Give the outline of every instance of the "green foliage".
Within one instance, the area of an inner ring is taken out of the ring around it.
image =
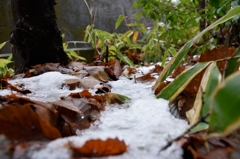
[[[134,8],[141,8],[141,11],[136,14],[137,18],[137,20],[140,20],[141,15],[142,16],[151,18],[155,23],[159,23],[161,20],[161,24],[159,28],[160,34],[158,34],[158,39],[164,41],[165,41],[166,47],[167,48],[171,47],[170,46],[170,45],[174,45],[174,47],[179,48],[195,34],[197,33],[199,24],[197,20],[198,17],[199,19],[199,15],[196,11],[197,6],[196,5],[193,1],[189,0],[181,0],[181,3],[175,4],[174,2],[173,4],[171,0],[150,0],[152,1],[144,0],[136,0],[134,4],[133,5]]]
[[[234,131],[235,130],[240,127],[240,114],[239,110],[240,96],[240,82],[239,84],[240,77],[240,73],[239,71],[237,72],[232,74],[217,87],[211,97],[211,101],[212,111],[210,117],[209,129],[208,132],[210,136],[218,135],[219,136],[227,135]]]
[[[14,74],[14,70],[12,68],[8,68],[7,64],[8,66],[8,64],[13,62],[11,61],[12,59],[12,55],[10,56],[6,59],[0,58],[0,76],[4,76],[9,72],[11,76]],[[0,49],[2,49],[7,42],[4,42],[0,44]]]
[[[140,48],[140,45],[136,43],[134,39],[135,39],[137,35],[136,32],[138,31],[130,30],[123,34],[119,33],[120,34],[115,33],[111,33],[104,31],[96,29],[94,29],[94,26],[89,26],[91,25],[87,26],[85,35],[84,40],[87,42],[92,44],[92,47],[100,50],[99,53],[102,54],[106,53],[107,50],[106,50],[108,47],[109,55],[109,60],[112,58],[117,57],[129,65],[133,67],[134,65],[132,61],[126,56],[122,54],[121,49],[126,49],[124,48],[131,49],[136,49]],[[120,17],[120,21],[119,18],[116,24],[116,27],[120,25],[120,23],[122,20],[121,15]]]
[[[191,125],[194,125],[201,117],[206,115],[210,112],[210,116],[206,120],[209,124],[201,122],[191,131],[194,132],[207,129],[211,135],[226,135],[240,127],[240,114],[236,110],[240,101],[239,92],[240,94],[239,85],[240,72],[234,73],[239,65],[239,53],[240,55],[239,48],[230,59],[220,59],[223,60],[229,60],[229,67],[226,71],[225,77],[222,77],[222,81],[220,83],[221,75],[216,65],[216,61],[211,61],[207,63],[199,63],[194,66],[190,69],[184,72],[180,75],[170,84],[161,91],[157,96],[159,98],[163,98],[167,99],[171,101],[184,89],[189,82],[197,73],[205,68],[207,68],[202,79],[200,86],[193,108],[187,112],[187,115]],[[227,14],[213,23],[212,24],[186,43],[172,59],[167,65],[161,73],[157,81],[153,87],[153,89],[157,88],[161,82],[165,80],[170,74],[179,64],[182,59],[186,54],[193,44],[194,44],[207,32],[211,29],[232,19],[233,19],[240,14],[240,6],[236,6],[227,12]],[[227,80],[223,80],[226,76]]]
[[[207,63],[199,63],[195,65],[195,66],[188,70],[184,72],[180,75],[172,82],[167,86],[158,94],[155,96],[158,98],[163,98],[170,101],[170,102],[174,100],[185,88],[192,79],[200,72],[209,65],[210,62],[205,62]]]
[[[188,52],[192,45],[193,45],[198,41],[199,41],[202,36],[207,32],[220,24],[221,24],[229,20],[230,19],[234,18],[236,16],[240,13],[240,6],[238,6],[233,8],[232,8],[226,15],[216,21],[194,37],[194,38],[188,41],[179,51],[169,62],[161,73],[154,86],[153,85],[153,89],[156,89],[160,84],[163,81],[170,75],[175,68],[179,65],[183,58]]]
[[[73,61],[86,61],[86,59],[85,58],[78,55],[74,50],[68,49],[68,44],[71,43],[76,43],[74,44],[78,43],[78,41],[75,41],[71,42],[67,42],[63,43],[63,48],[65,52],[66,52],[69,59]],[[63,34],[62,36],[64,36]]]

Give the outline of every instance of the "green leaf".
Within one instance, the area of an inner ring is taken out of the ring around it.
[[[229,76],[216,88],[211,97],[211,100],[212,112],[210,116],[209,130],[208,132],[209,136],[223,136],[227,135],[235,130],[240,127],[240,113],[239,109],[240,97],[240,72],[237,72]]]
[[[219,6],[219,0],[210,0],[210,5],[216,8]]]
[[[177,53],[178,52],[174,49],[176,48],[171,47],[167,50],[173,55],[171,56],[175,56]]]
[[[4,42],[0,44],[0,49],[2,49],[2,47],[8,42]]]
[[[216,62],[212,62],[211,65],[209,65],[202,78],[200,86],[194,103],[193,108],[186,112],[190,125],[194,125],[202,116],[204,116],[210,112],[210,97],[213,91],[218,85],[219,84],[221,79],[221,75],[219,70],[216,64]],[[197,126],[192,129],[191,133],[193,133],[199,131],[204,130],[208,128],[208,124],[204,123],[199,123]],[[207,121],[210,119],[208,118],[205,120]]]
[[[164,66],[167,58],[168,53],[167,49],[164,53],[164,57],[163,55],[161,66],[165,67]]]
[[[136,67],[135,66],[131,60],[126,56],[122,54],[119,50],[117,50],[117,54],[118,58],[126,63],[130,66],[132,67]]]
[[[235,71],[237,70],[239,64],[238,59],[231,59],[230,61],[229,59],[227,70],[226,68],[225,77],[226,77],[230,75]],[[240,46],[235,52],[232,57],[239,56],[240,54]]]
[[[221,24],[231,19],[240,13],[240,6],[239,6],[232,8],[226,15],[216,21],[194,37],[194,38],[188,41],[178,52],[169,62],[161,73],[159,77],[156,82],[152,88],[154,90],[158,87],[161,82],[165,80],[180,63],[185,55],[186,55],[192,45],[194,44],[207,32],[220,24]]]
[[[0,59],[0,67],[4,67],[8,64],[12,62],[12,61],[5,59]]]
[[[168,100],[170,102],[176,98],[185,88],[196,75],[209,65],[210,62],[202,62],[204,63],[199,63],[195,65],[195,66],[190,69],[186,71],[185,71],[179,75],[176,79],[164,88],[156,97],[158,98],[162,98]]]
[[[123,15],[119,15],[118,19],[117,20],[115,25],[115,29],[117,29],[121,23],[123,21],[124,17]]]

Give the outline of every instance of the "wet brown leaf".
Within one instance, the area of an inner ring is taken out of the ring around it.
[[[85,98],[76,98],[68,97],[64,100],[60,100],[53,103],[54,108],[57,110],[59,114],[62,118],[64,120],[62,124],[60,129],[64,137],[65,136],[76,135],[76,130],[80,130],[84,129],[89,128],[90,124],[89,118],[91,110],[91,106],[88,104],[88,100]]]
[[[7,97],[1,97],[0,118],[0,133],[3,134],[12,140],[24,141],[37,140],[55,139],[61,137],[61,135],[57,128],[52,125],[51,125],[50,121],[46,120],[47,117],[43,117],[37,113],[43,111],[43,109],[50,114],[52,114],[51,110],[50,110],[32,102],[28,102],[28,100],[24,98],[18,98],[14,96],[9,96]],[[39,109],[42,109],[42,111],[35,111]]]
[[[117,137],[116,139],[108,139],[105,141],[99,140],[101,139],[94,140],[90,140],[88,141],[81,147],[80,148],[72,146],[73,153],[73,157],[77,158],[82,157],[104,157],[112,155],[118,155],[123,153],[126,152],[127,148],[127,147],[124,141],[120,141]]]
[[[111,81],[111,79],[105,71],[104,69],[106,68],[103,66],[87,66],[83,68],[93,77],[100,81],[105,82]]]

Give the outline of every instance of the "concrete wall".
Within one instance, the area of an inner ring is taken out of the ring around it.
[[[83,40],[84,35],[84,31],[87,25],[91,24],[89,12],[84,1],[85,0],[56,0],[57,4],[55,7],[58,20],[58,25],[60,29],[66,36],[66,41],[73,40]],[[104,30],[110,32],[124,32],[128,30],[124,22],[120,26],[116,31],[115,28],[115,24],[117,19],[120,14],[124,14],[126,18],[127,23],[134,22],[134,17],[133,15],[135,11],[130,7],[135,0],[87,0],[90,7],[94,8],[95,12],[95,21],[94,23],[97,29]],[[11,1],[9,0],[0,0],[0,43],[7,40],[10,34],[11,30],[13,26],[12,24]],[[9,46],[4,47],[2,51],[4,53],[10,52],[10,44]],[[151,24],[148,19],[147,22]]]

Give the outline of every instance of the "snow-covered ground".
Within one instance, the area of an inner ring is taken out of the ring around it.
[[[78,136],[67,137],[55,140],[49,143],[45,148],[29,152],[30,158],[37,159],[67,159],[71,157],[71,152],[66,146],[70,141],[77,146],[82,146],[87,140],[94,139],[100,139],[104,140],[108,138],[114,138],[118,137],[120,140],[124,140],[128,147],[126,152],[124,154],[116,156],[106,157],[104,158],[119,159],[160,159],[180,159],[181,157],[182,151],[179,145],[174,144],[166,150],[159,153],[159,150],[170,140],[181,134],[188,126],[187,122],[175,118],[170,114],[167,101],[162,99],[156,99],[150,87],[155,83],[134,83],[134,81],[123,76],[117,81],[112,81],[108,83],[112,86],[111,92],[121,94],[131,98],[131,101],[122,105],[115,104],[106,106],[106,110],[101,112],[100,120],[95,122],[89,129],[77,132]],[[66,96],[72,92],[67,89],[61,89],[63,81],[70,78],[77,78],[56,72],[49,72],[35,77],[8,81],[13,84],[19,84],[24,83],[24,87],[32,91],[32,93],[26,96],[34,100],[52,102],[58,100],[62,96]],[[0,95],[5,95],[12,92],[4,90],[0,91]],[[150,68],[142,67],[140,72],[147,72]],[[79,91],[82,89],[74,90],[75,91]]]

